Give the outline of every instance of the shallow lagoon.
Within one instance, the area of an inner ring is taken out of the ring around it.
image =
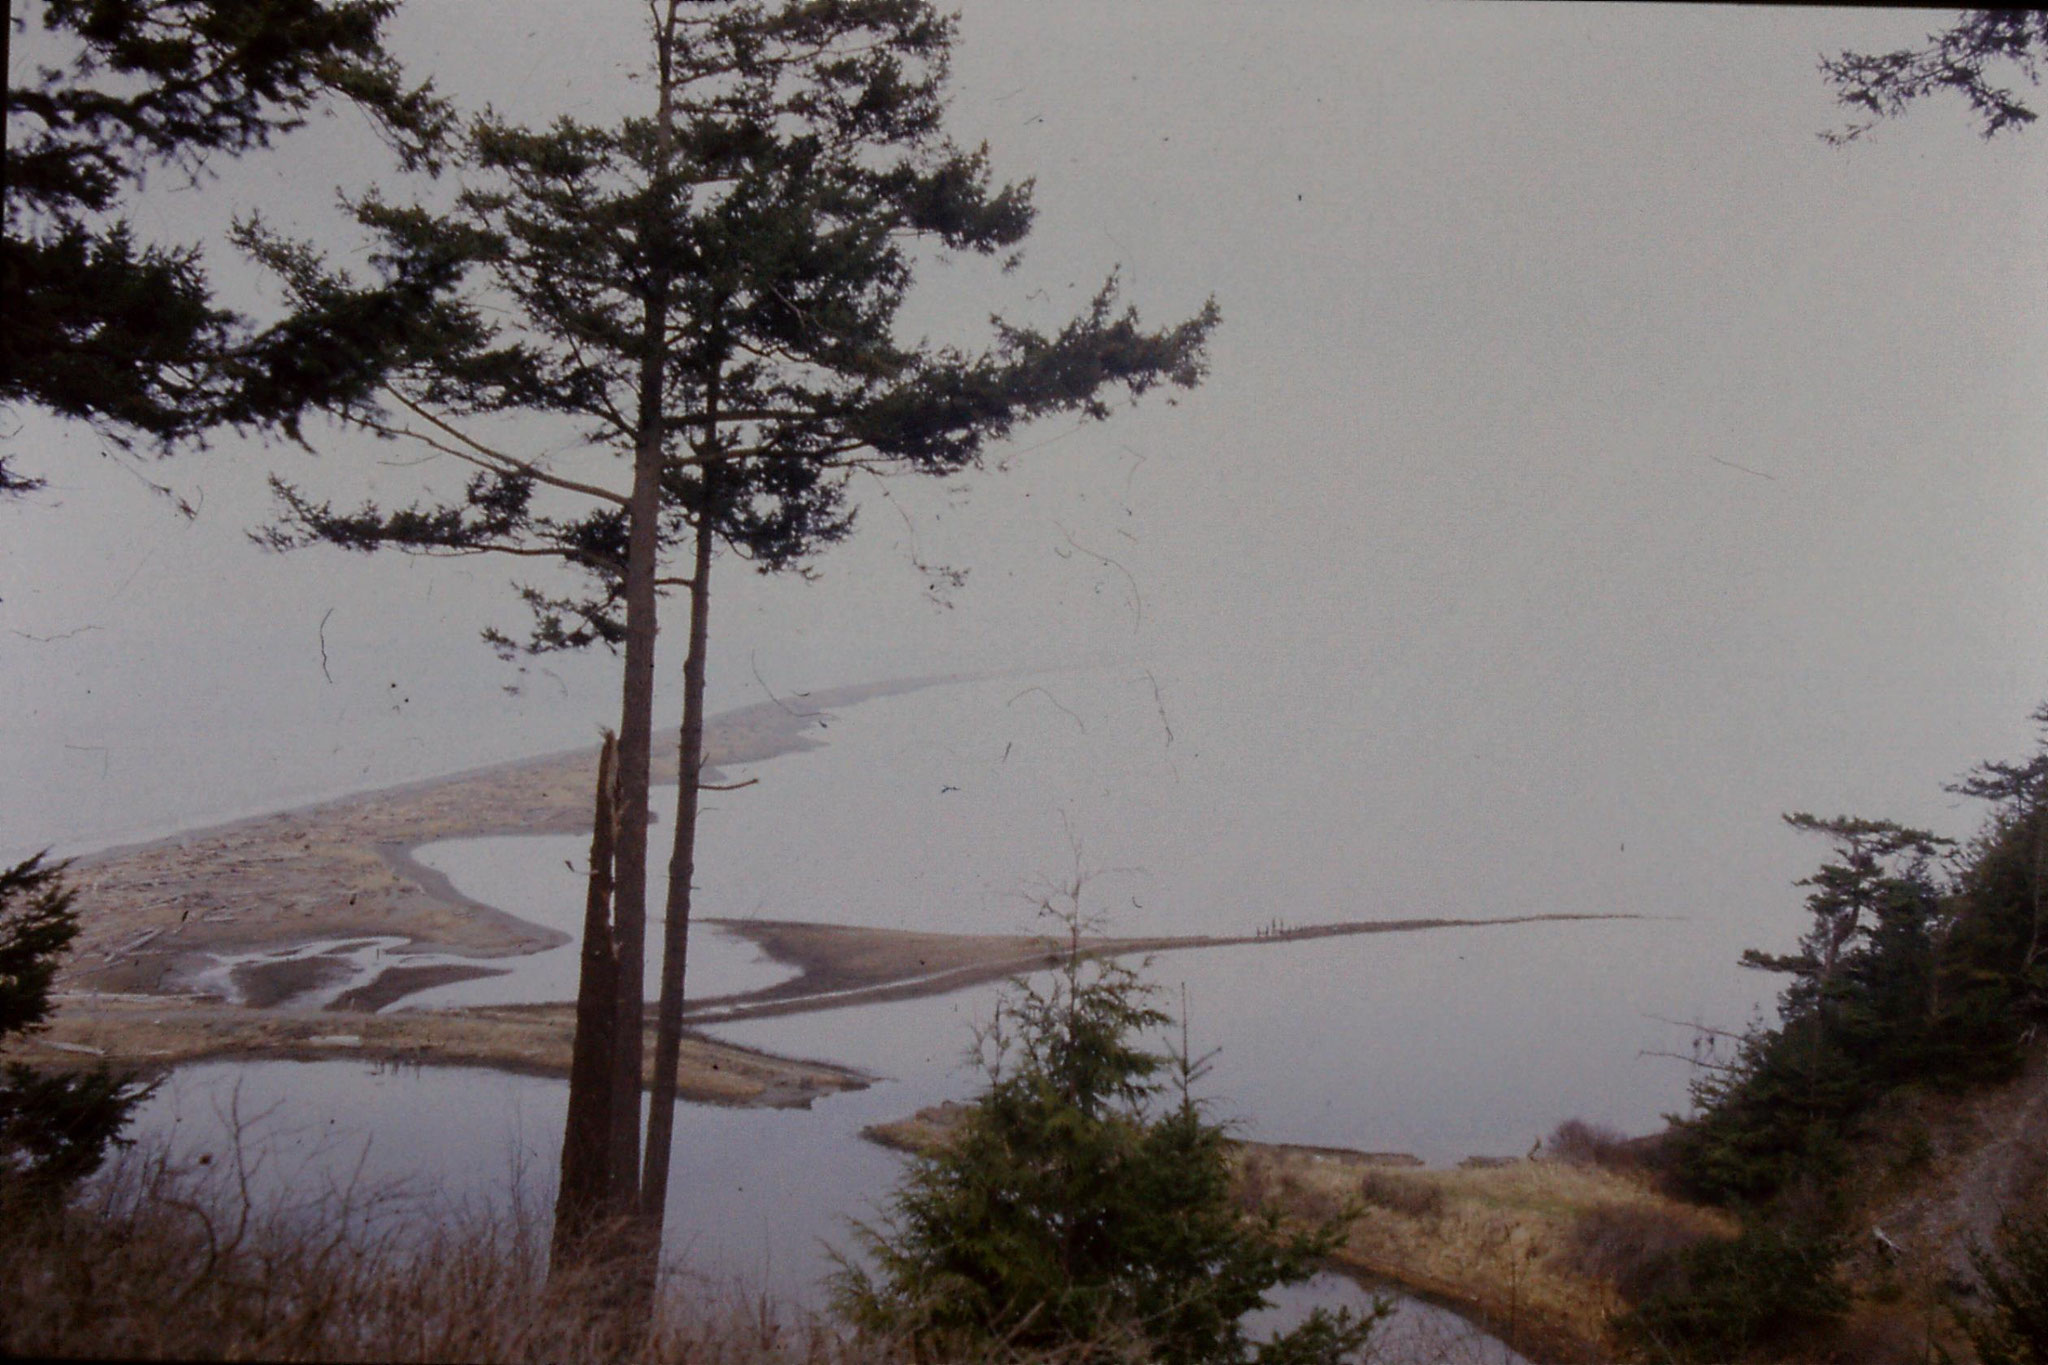
[[[567,1087],[561,1081],[467,1068],[394,1067],[337,1061],[202,1064],[180,1070],[142,1107],[133,1130],[147,1141],[167,1142],[175,1159],[229,1161],[237,1132],[254,1163],[252,1193],[304,1205],[330,1192],[353,1192],[359,1203],[381,1193],[397,1217],[411,1208],[503,1208],[515,1199],[537,1220],[547,1219],[558,1163]],[[756,1110],[687,1105],[679,1117],[668,1219],[670,1264],[704,1292],[770,1293],[786,1305],[814,1309],[825,1305],[824,1279],[835,1268],[829,1248],[850,1249],[849,1219],[874,1218],[904,1159],[857,1136],[861,1126],[973,1090],[972,1077],[937,1058],[916,1080],[882,1080],[867,1091],[824,1098],[808,1110]],[[1521,1358],[1446,1310],[1397,1294],[1400,1311],[1378,1339],[1457,1351],[1447,1357],[1518,1365]],[[1364,1306],[1372,1295],[1341,1274],[1320,1274],[1304,1285],[1282,1288],[1251,1322],[1256,1333],[1283,1330],[1316,1306]],[[929,1025],[959,1024],[960,999],[888,1006],[924,1011]]]
[[[1215,801],[1216,782],[1185,782],[1168,717],[1143,678],[1101,670],[941,687],[819,716],[819,749],[726,772],[761,784],[707,801],[696,913],[983,933],[1045,929],[1034,904],[1078,868],[1092,872],[1083,903],[1109,933],[1247,933],[1265,924],[1612,910],[1612,905],[1379,903],[1367,852],[1323,846],[1313,867],[1289,838],[1273,839],[1271,877],[1260,866],[1261,818]],[[1569,1116],[1642,1132],[1685,1103],[1686,1067],[1654,1052],[1684,1051],[1690,1033],[1655,1016],[1740,1024],[1772,985],[1733,966],[1741,941],[1723,924],[1648,919],[1499,925],[1159,953],[1144,967],[1169,1009],[1186,1014],[1192,1048],[1216,1054],[1204,1093],[1254,1139],[1412,1152],[1437,1165],[1471,1154],[1517,1155]],[[793,1112],[688,1106],[678,1124],[669,1249],[692,1275],[812,1304],[854,1217],[873,1217],[902,1159],[859,1138],[861,1128],[976,1089],[965,1055],[999,988],[982,986],[944,996],[717,1025],[709,1032],[747,1047],[850,1064],[879,1077],[872,1087]],[[543,1212],[551,1198],[566,1088],[558,1081],[457,1069],[385,1069],[341,1061],[187,1067],[150,1103],[139,1124],[193,1152],[226,1142],[228,1096],[274,1134],[265,1179],[294,1190],[338,1172],[410,1181],[444,1198],[499,1201],[517,1187]],[[467,895],[573,934],[580,926],[584,840],[553,836],[459,841],[417,851]],[[508,975],[436,988],[395,1007],[571,998],[576,956],[566,947],[511,963]],[[716,925],[693,926],[690,993],[697,998],[762,988],[791,974]],[[1284,1314],[1361,1294],[1349,1281],[1328,1277],[1285,1298]],[[662,793],[650,871],[663,868],[674,789]],[[1411,1303],[1403,1331],[1441,1332],[1444,1314]]]

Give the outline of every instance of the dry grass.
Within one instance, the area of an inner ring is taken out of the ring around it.
[[[1545,1159],[1451,1170],[1358,1168],[1281,1151],[1253,1148],[1241,1160],[1246,1193],[1272,1199],[1292,1214],[1311,1219],[1348,1204],[1364,1208],[1337,1260],[1363,1274],[1399,1284],[1478,1316],[1511,1345],[1538,1357],[1563,1360],[1615,1358],[1606,1320],[1622,1304],[1618,1282],[1660,1249],[1703,1237],[1733,1235],[1736,1227],[1724,1216],[1658,1195],[1644,1177]]]
[[[269,1201],[255,1194],[262,1160],[240,1141],[218,1162],[176,1168],[163,1156],[124,1155],[66,1206],[0,1186],[0,1359],[56,1358],[178,1360],[603,1363],[676,1362],[691,1365],[1142,1365],[1150,1359],[1140,1338],[1112,1330],[1069,1350],[1027,1352],[982,1342],[936,1348],[848,1332],[830,1320],[734,1290],[709,1293],[678,1275],[666,1276],[650,1317],[620,1314],[617,1276],[599,1271],[548,1277],[549,1220],[514,1184],[509,1207],[480,1209],[424,1200],[401,1188],[332,1187]],[[1373,1354],[1372,1365],[1468,1365],[1473,1356],[1444,1351]]]
[[[849,1344],[822,1325],[733,1297],[713,1305],[665,1294],[648,1333],[628,1333],[608,1304],[606,1284],[590,1277],[548,1282],[546,1221],[524,1206],[496,1214],[432,1209],[391,1191],[331,1190],[295,1202],[258,1206],[239,1158],[205,1170],[176,1171],[159,1159],[127,1159],[71,1208],[39,1207],[16,1199],[0,1216],[0,1356],[34,1358],[590,1362],[635,1359],[741,1365],[775,1362],[829,1365],[853,1359]]]
[[[1367,1207],[1389,1211],[1412,1219],[1424,1221],[1441,1217],[1448,1208],[1448,1199],[1440,1185],[1430,1180],[1426,1174],[1411,1171],[1371,1170],[1359,1181],[1358,1196]]]

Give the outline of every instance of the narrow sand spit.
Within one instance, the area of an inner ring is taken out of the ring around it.
[[[389,1060],[479,1064],[566,1074],[573,1014],[565,1002],[379,1013],[421,989],[502,970],[491,961],[559,946],[566,937],[465,896],[412,854],[424,842],[512,834],[571,833],[587,829],[597,762],[594,748],[508,763],[86,856],[72,864],[83,933],[60,979],[62,1007],[39,1049],[54,1056],[160,1066],[221,1055],[330,1055],[339,1046]],[[935,995],[1045,967],[1068,948],[1063,939],[1010,935],[938,934],[785,921],[709,920],[797,970],[793,978],[751,993],[692,1001],[687,1017],[702,1024]],[[754,762],[822,745],[814,735],[832,707],[972,679],[956,675],[900,679],[812,693],[724,712],[707,721],[707,758],[712,765]],[[778,1103],[864,1082],[845,1069],[764,1058],[697,1038],[685,1058],[684,1093],[693,1098]],[[1327,936],[1628,916],[1567,915],[1356,921],[1250,935],[1086,939],[1085,952],[1114,955],[1293,942]]]

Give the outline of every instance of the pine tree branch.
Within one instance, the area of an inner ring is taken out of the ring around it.
[[[403,406],[441,431],[468,446],[475,454],[463,451],[408,427],[392,427],[368,418],[357,418],[360,424],[383,435],[408,438],[493,473],[514,473],[563,490],[577,492],[622,507],[629,505],[626,497],[611,490],[552,473],[531,462],[508,455],[486,446],[440,418],[420,404],[387,386],[385,391]]]

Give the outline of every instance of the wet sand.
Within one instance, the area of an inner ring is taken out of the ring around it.
[[[442,876],[413,859],[412,849],[439,840],[519,834],[572,833],[588,830],[598,755],[594,746],[358,795],[81,857],[71,865],[82,929],[63,977],[69,988],[176,993],[212,955],[280,949],[315,940],[398,936],[415,948],[487,958],[531,953],[563,943],[564,936],[459,894]],[[723,712],[707,720],[707,760],[712,765],[757,761],[820,746],[814,735],[830,708],[969,678],[957,675],[900,679],[810,693]],[[656,754],[655,781],[675,781],[674,753]]]
[[[179,1065],[216,1059],[362,1060],[394,1065],[484,1066],[525,1074],[567,1076],[574,1021],[573,1007],[489,1008],[379,1015],[338,1011],[255,1009],[192,997],[94,994],[59,996],[57,1016],[47,1032],[16,1042],[8,1056],[42,1066],[70,1069],[104,1063],[151,1078]],[[826,1093],[863,1088],[871,1079],[854,1068],[776,1056],[692,1035],[683,1040],[678,1093],[686,1101],[756,1107],[799,1107]],[[651,1034],[646,1051],[650,1067],[653,1053]]]
[[[685,1017],[698,1022],[727,1022],[937,995],[1054,966],[1069,952],[1069,941],[1059,937],[945,934],[790,921],[711,919],[702,921],[749,940],[772,959],[799,969],[793,978],[753,992],[691,1001]],[[1120,956],[1219,948],[1250,948],[1353,935],[1499,927],[1532,923],[1638,919],[1637,915],[1560,913],[1491,918],[1435,918],[1347,921],[1235,936],[1209,935],[1082,938],[1080,948],[1087,956]]]
[[[428,986],[500,970],[489,961],[555,947],[566,937],[465,896],[411,855],[420,844],[448,839],[588,830],[597,756],[593,746],[371,792],[79,857],[71,866],[82,932],[60,974],[57,1016],[49,1032],[9,1053],[57,1065],[113,1064],[149,1072],[206,1058],[359,1056],[387,1062],[482,1065],[566,1076],[574,1011],[566,1006],[374,1013]],[[795,695],[724,712],[707,720],[707,761],[713,765],[758,761],[811,748],[831,708],[973,678],[950,675],[898,679]],[[860,1086],[866,1078],[845,1068],[775,1058],[693,1037],[685,1045],[680,1081],[685,1098],[722,1103],[801,1104],[826,1091]],[[230,1004],[201,980],[233,957],[357,940],[397,939],[393,965],[343,990],[327,1009],[304,1009],[304,998],[343,983],[347,960],[330,951],[235,965],[224,978],[243,1003]],[[471,956],[477,964],[406,964],[407,951]],[[656,753],[654,780],[675,781],[675,755]]]

